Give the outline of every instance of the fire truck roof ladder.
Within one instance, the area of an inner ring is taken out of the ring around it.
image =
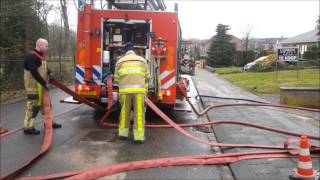
[[[122,9],[139,10],[146,10],[159,11],[157,10],[163,11],[166,9],[165,2],[164,4],[163,0],[107,0],[108,2],[111,6],[108,6],[111,8],[112,6],[116,8],[117,9]]]

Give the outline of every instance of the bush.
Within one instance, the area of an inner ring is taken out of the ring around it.
[[[250,68],[250,71],[257,72],[269,72],[279,70],[293,70],[302,69],[319,68],[320,66],[320,59],[316,59],[318,60],[301,61],[297,63],[281,62],[281,61],[276,62],[276,60],[271,60],[261,61],[257,63]]]
[[[318,67],[319,69],[320,65],[320,59],[313,59],[315,60],[311,60],[303,61],[299,62],[299,65],[305,67]]]
[[[255,52],[250,50],[251,51],[244,52],[246,51],[237,51],[236,54],[235,61],[234,65],[239,67],[243,67],[246,64],[254,60],[256,56],[256,53]]]
[[[54,78],[67,84],[68,85],[73,83],[75,78],[74,66],[73,61],[62,61],[61,64],[61,75],[60,72],[60,67],[59,62],[55,61],[56,62],[48,61],[48,66],[50,69],[54,74]]]
[[[320,57],[319,58],[320,47],[319,47],[316,45],[311,45],[310,47],[309,45],[306,52],[304,52],[303,57],[304,59],[311,60],[319,59]]]
[[[0,67],[1,71],[0,84],[0,90],[2,91],[9,90],[22,89],[24,88],[24,84],[23,73],[24,72],[22,62],[18,61],[8,61],[4,63],[1,63]]]

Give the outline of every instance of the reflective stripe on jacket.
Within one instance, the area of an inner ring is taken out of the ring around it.
[[[119,87],[119,93],[125,94],[132,93],[145,93],[146,91],[146,85],[150,77],[150,76],[147,63],[145,59],[140,56],[136,55],[134,51],[128,51],[125,56],[118,60],[117,64],[116,62],[116,67],[114,77],[114,81],[118,83]]]

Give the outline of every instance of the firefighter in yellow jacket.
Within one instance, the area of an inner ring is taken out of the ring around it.
[[[130,116],[131,109],[133,108],[134,114],[134,126],[133,130],[134,140],[137,143],[143,143],[145,140],[145,104],[144,99],[148,89],[148,81],[150,77],[148,66],[146,61],[143,57],[139,56],[133,51],[134,49],[133,44],[129,42],[125,46],[126,54],[121,58],[117,61],[114,76],[114,80],[118,83],[119,87],[119,94],[121,107],[121,111],[119,121],[119,138],[124,140],[128,138],[129,134]]]
[[[26,90],[27,98],[27,108],[25,117],[24,122],[24,133],[33,135],[40,134],[40,131],[35,128],[35,119],[42,107],[42,100],[43,90],[48,90],[48,78],[53,75],[49,69],[48,69],[46,61],[44,55],[48,48],[48,44],[47,40],[41,38],[36,41],[36,48],[29,53],[25,58],[23,63],[24,69],[24,82]],[[53,123],[53,128],[61,128],[61,124]]]

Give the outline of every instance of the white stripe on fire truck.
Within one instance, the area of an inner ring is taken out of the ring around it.
[[[76,77],[77,81],[83,84],[84,84],[84,78],[77,73],[76,72]]]
[[[171,87],[176,81],[175,77],[172,77],[171,79],[162,85],[161,89],[167,89]]]
[[[84,74],[84,70],[81,66],[77,65],[76,68],[76,80],[80,82],[80,83],[84,83],[84,79],[83,74]]]
[[[173,71],[173,70],[169,72],[169,71],[166,70],[160,74],[160,80],[162,80],[172,73]]]
[[[94,70],[93,75],[93,80],[98,84],[102,83],[101,82],[101,66],[95,65],[93,65],[93,72]]]

